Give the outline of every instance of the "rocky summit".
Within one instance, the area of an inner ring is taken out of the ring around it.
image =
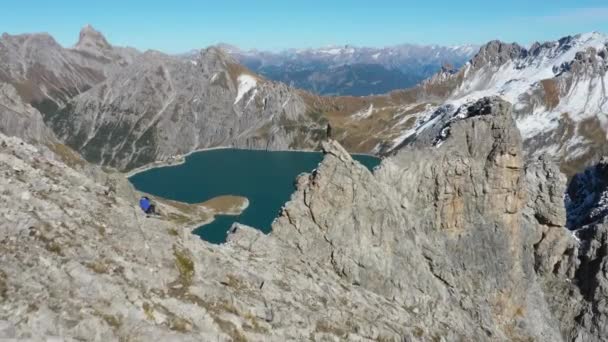
[[[521,137],[511,113],[511,105],[498,98],[485,98],[460,110],[468,114],[449,123],[449,134],[427,130],[416,142],[393,153],[372,173],[353,159],[337,141],[324,141],[325,159],[313,173],[299,176],[294,194],[274,222],[269,235],[235,223],[225,245],[211,245],[190,233],[191,223],[201,219],[200,212],[169,201],[159,201],[160,216],[145,217],[136,206],[137,194],[123,176],[88,164],[78,157],[47,148],[44,144],[31,145],[19,138],[0,135],[0,260],[0,338],[34,340],[45,339],[107,341],[117,340],[252,341],[318,340],[323,341],[603,341],[608,334],[606,313],[608,228],[599,216],[581,223],[574,233],[566,227],[568,213],[563,200],[566,179],[549,159],[525,160]]]

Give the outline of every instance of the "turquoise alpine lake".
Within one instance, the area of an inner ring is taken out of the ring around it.
[[[239,216],[217,215],[213,222],[193,230],[201,238],[212,243],[222,243],[226,241],[227,232],[235,221],[259,229],[265,233],[270,233],[272,220],[278,216],[280,208],[288,201],[295,189],[294,185],[296,177],[303,172],[310,172],[316,168],[323,158],[323,154],[318,152],[274,151],[247,150],[227,148],[195,152],[186,157],[185,163],[179,165],[154,168],[138,173],[129,178],[136,189],[160,197],[188,203],[200,203],[221,195],[233,195],[245,197],[249,200],[249,206]],[[380,159],[367,155],[353,155],[353,158],[371,170],[380,163]]]

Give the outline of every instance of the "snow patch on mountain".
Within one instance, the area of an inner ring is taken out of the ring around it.
[[[531,138],[541,133],[554,130],[558,127],[558,118],[553,113],[545,112],[538,112],[520,118],[516,120],[516,124],[524,140]]]
[[[466,94],[483,89],[503,96],[507,101],[516,102],[520,96],[540,81],[554,77],[561,71],[560,66],[575,59],[577,53],[592,48],[597,50],[604,48],[608,40],[608,36],[595,32],[576,36],[570,43],[568,48],[555,42],[551,48],[542,49],[540,54],[536,56],[527,56],[526,58],[509,61],[496,70],[490,70],[484,69],[474,74],[472,78],[463,83],[453,97],[459,97]],[[469,69],[473,66],[469,63],[464,67]],[[468,72],[464,72],[466,77]]]
[[[237,79],[238,84],[237,95],[234,104],[237,104],[243,97],[246,94],[256,87],[257,83],[256,79],[253,76],[245,74],[241,74]]]
[[[447,104],[440,107],[432,106],[427,106],[425,110],[414,115],[416,122],[412,127],[405,130],[398,136],[393,139],[391,149],[393,149],[404,143],[407,139],[412,137],[431,127],[441,120],[446,117],[451,117],[456,112],[457,108],[450,104]],[[407,115],[402,121],[404,123],[412,117]]]
[[[526,107],[524,104],[527,98],[541,87],[541,81],[554,79],[564,72],[568,72],[568,64],[580,57],[581,52],[605,50],[608,42],[608,36],[596,32],[592,32],[541,45],[534,54],[530,49],[525,57],[513,59],[497,67],[489,63],[476,70],[470,62],[463,69],[464,81],[452,94],[447,102],[457,105],[487,96],[497,95],[514,104],[516,110],[525,111]],[[517,118],[517,124],[525,140],[539,134],[556,129],[561,116],[566,113],[573,121],[578,122],[600,113],[608,113],[608,91],[604,85],[608,83],[608,75],[593,74],[589,75],[578,75],[565,96],[559,98],[559,104],[554,108],[550,108],[545,104],[532,108],[530,112]]]

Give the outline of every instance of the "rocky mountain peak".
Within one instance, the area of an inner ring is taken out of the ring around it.
[[[200,50],[198,57],[203,59],[210,60],[222,61],[237,64],[239,63],[231,56],[229,52],[222,47],[214,46],[213,46]]]
[[[108,50],[112,48],[108,41],[106,39],[103,34],[94,28],[90,24],[86,24],[81,30],[79,35],[79,39],[75,47],[76,49],[88,51],[99,51]]]
[[[215,47],[224,51],[227,53],[231,54],[234,53],[242,53],[243,51],[238,47],[234,45],[226,43],[219,43],[214,46]]]
[[[506,43],[498,40],[494,40],[482,46],[477,54],[473,58],[471,62],[474,67],[482,67],[489,64],[495,66],[499,66],[510,60],[525,57],[527,54],[527,50],[516,43]]]

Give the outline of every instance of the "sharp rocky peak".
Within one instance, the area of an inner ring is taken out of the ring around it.
[[[86,24],[81,30],[79,35],[79,39],[75,47],[76,49],[85,50],[106,50],[112,48],[108,41],[106,39],[103,34],[94,28],[90,24]]]
[[[482,46],[477,54],[471,59],[471,64],[475,67],[479,67],[490,64],[493,65],[501,65],[508,61],[527,56],[527,50],[516,43],[506,43],[498,40],[494,40]]]
[[[205,60],[218,60],[235,64],[238,64],[238,61],[231,55],[229,51],[222,47],[218,46],[213,46],[200,50],[198,57]]]

